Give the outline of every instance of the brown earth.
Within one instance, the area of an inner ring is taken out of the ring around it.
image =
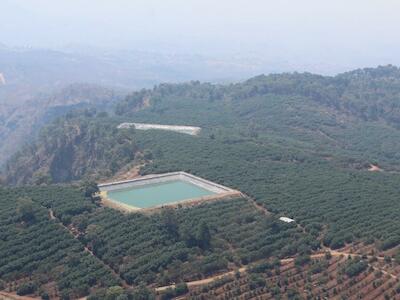
[[[38,297],[32,297],[24,296],[20,296],[14,293],[4,292],[6,291],[0,291],[0,300],[26,300],[41,299]]]
[[[384,170],[382,169],[378,166],[373,164],[370,164],[370,168],[369,166],[368,171],[375,172],[381,172]]]

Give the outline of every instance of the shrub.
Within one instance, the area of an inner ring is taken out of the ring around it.
[[[399,284],[396,288],[396,293],[399,294],[400,294],[400,286]]]
[[[34,293],[36,291],[37,287],[33,282],[28,282],[20,285],[17,289],[17,295],[19,295],[21,296]]]
[[[71,295],[70,297],[71,292],[70,291],[66,289],[67,290],[63,290],[60,295],[60,299],[63,300],[70,300]]]
[[[295,265],[298,266],[303,266],[309,262],[310,262],[310,256],[308,255],[298,255],[300,256],[296,257],[295,261]]]
[[[368,265],[368,263],[362,260],[358,259],[351,259],[353,260],[349,260],[344,267],[344,271],[347,276],[352,277],[359,275],[361,273],[367,269]]]
[[[171,299],[175,297],[175,290],[171,289],[173,288],[169,288],[163,292],[161,296],[161,300],[167,300]]]
[[[273,266],[267,262],[263,262],[263,263],[256,264],[250,267],[248,271],[250,273],[264,273],[268,270],[274,269],[273,268]]]
[[[262,287],[266,285],[266,283],[265,279],[260,276],[255,274],[251,274],[249,280],[249,286],[251,290],[253,290],[257,288]]]
[[[119,286],[113,286],[109,288],[108,288],[106,292],[106,300],[116,300],[118,296],[122,295],[124,292],[123,288]]]
[[[47,292],[42,292],[41,295],[41,299],[45,300],[49,300],[50,298]]]
[[[187,293],[188,292],[188,288],[186,283],[181,283],[177,284],[175,288],[175,292],[176,296],[182,295]]]
[[[381,246],[381,249],[385,251],[396,246],[400,243],[400,237],[396,236],[392,236],[383,242]]]

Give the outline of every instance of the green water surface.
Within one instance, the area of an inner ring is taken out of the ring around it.
[[[140,208],[146,208],[191,199],[215,194],[215,193],[188,182],[179,180],[174,181],[170,181],[162,183],[145,185],[118,190],[110,191],[107,194],[108,198],[121,203]]]

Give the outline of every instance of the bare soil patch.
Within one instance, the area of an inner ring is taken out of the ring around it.
[[[373,172],[381,172],[384,170],[382,169],[378,166],[373,164],[370,164],[370,168],[369,166],[368,171]]]

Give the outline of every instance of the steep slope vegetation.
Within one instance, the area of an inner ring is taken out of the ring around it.
[[[98,177],[104,177],[112,174],[128,163],[134,160],[137,149],[135,145],[133,129],[117,130],[116,123],[106,117],[106,113],[97,114],[92,110],[86,110],[81,114],[70,113],[64,118],[59,119],[43,130],[35,143],[27,147],[13,158],[6,166],[7,178],[10,183],[22,183],[26,182],[33,183],[63,182],[80,179],[87,176]]]
[[[26,98],[19,104],[20,97],[25,97],[17,94],[20,92],[4,91],[0,91],[0,99],[4,98],[0,105],[0,138],[2,142],[0,145],[0,166],[4,164],[8,158],[25,144],[32,141],[42,126],[74,109],[89,107],[101,107],[103,111],[109,109],[121,95],[121,94],[110,89],[95,85],[83,84],[72,84],[53,93],[47,94],[36,94],[29,90],[26,91]]]
[[[326,77],[309,74],[286,74],[255,77],[245,82],[226,86],[222,85],[201,84],[197,82],[182,84],[163,84],[151,90],[144,90],[134,93],[116,105],[115,111],[118,117],[102,118],[123,121],[131,121],[202,126],[202,137],[208,136],[231,140],[239,147],[245,142],[258,145],[260,151],[270,151],[277,157],[289,150],[293,162],[299,159],[323,159],[331,161],[334,165],[352,169],[366,169],[372,164],[378,164],[382,169],[396,171],[400,169],[400,121],[400,72],[397,68],[389,66],[372,69],[358,70],[333,77]],[[9,174],[16,169],[34,170],[39,168],[31,166],[32,160],[20,157],[30,157],[32,152],[39,153],[35,146],[30,151],[26,150],[18,155],[21,159],[15,159],[7,165]],[[49,137],[61,134],[56,130],[47,130],[45,134]],[[25,179],[17,179],[12,174],[10,182],[24,182]],[[78,175],[64,178],[79,178],[85,171]],[[27,178],[31,176],[20,174],[21,178]],[[106,164],[120,164],[117,162],[107,162]],[[127,162],[131,158],[125,157],[123,161]],[[116,172],[115,167],[110,172]],[[52,125],[54,129],[59,125]]]
[[[274,140],[285,147],[294,146],[330,156],[348,156],[363,163],[376,161],[388,169],[397,169],[400,157],[397,151],[400,147],[399,141],[400,93],[400,69],[389,66],[372,69],[358,70],[333,77],[326,77],[309,74],[286,74],[255,77],[243,83],[226,86],[219,86],[194,82],[182,85],[161,85],[150,91],[143,91],[132,95],[118,105],[116,112],[128,119],[139,121],[186,124],[201,126],[211,132],[221,131],[248,137],[257,137],[258,141]],[[135,113],[137,106],[145,98],[150,104],[150,108]]]

